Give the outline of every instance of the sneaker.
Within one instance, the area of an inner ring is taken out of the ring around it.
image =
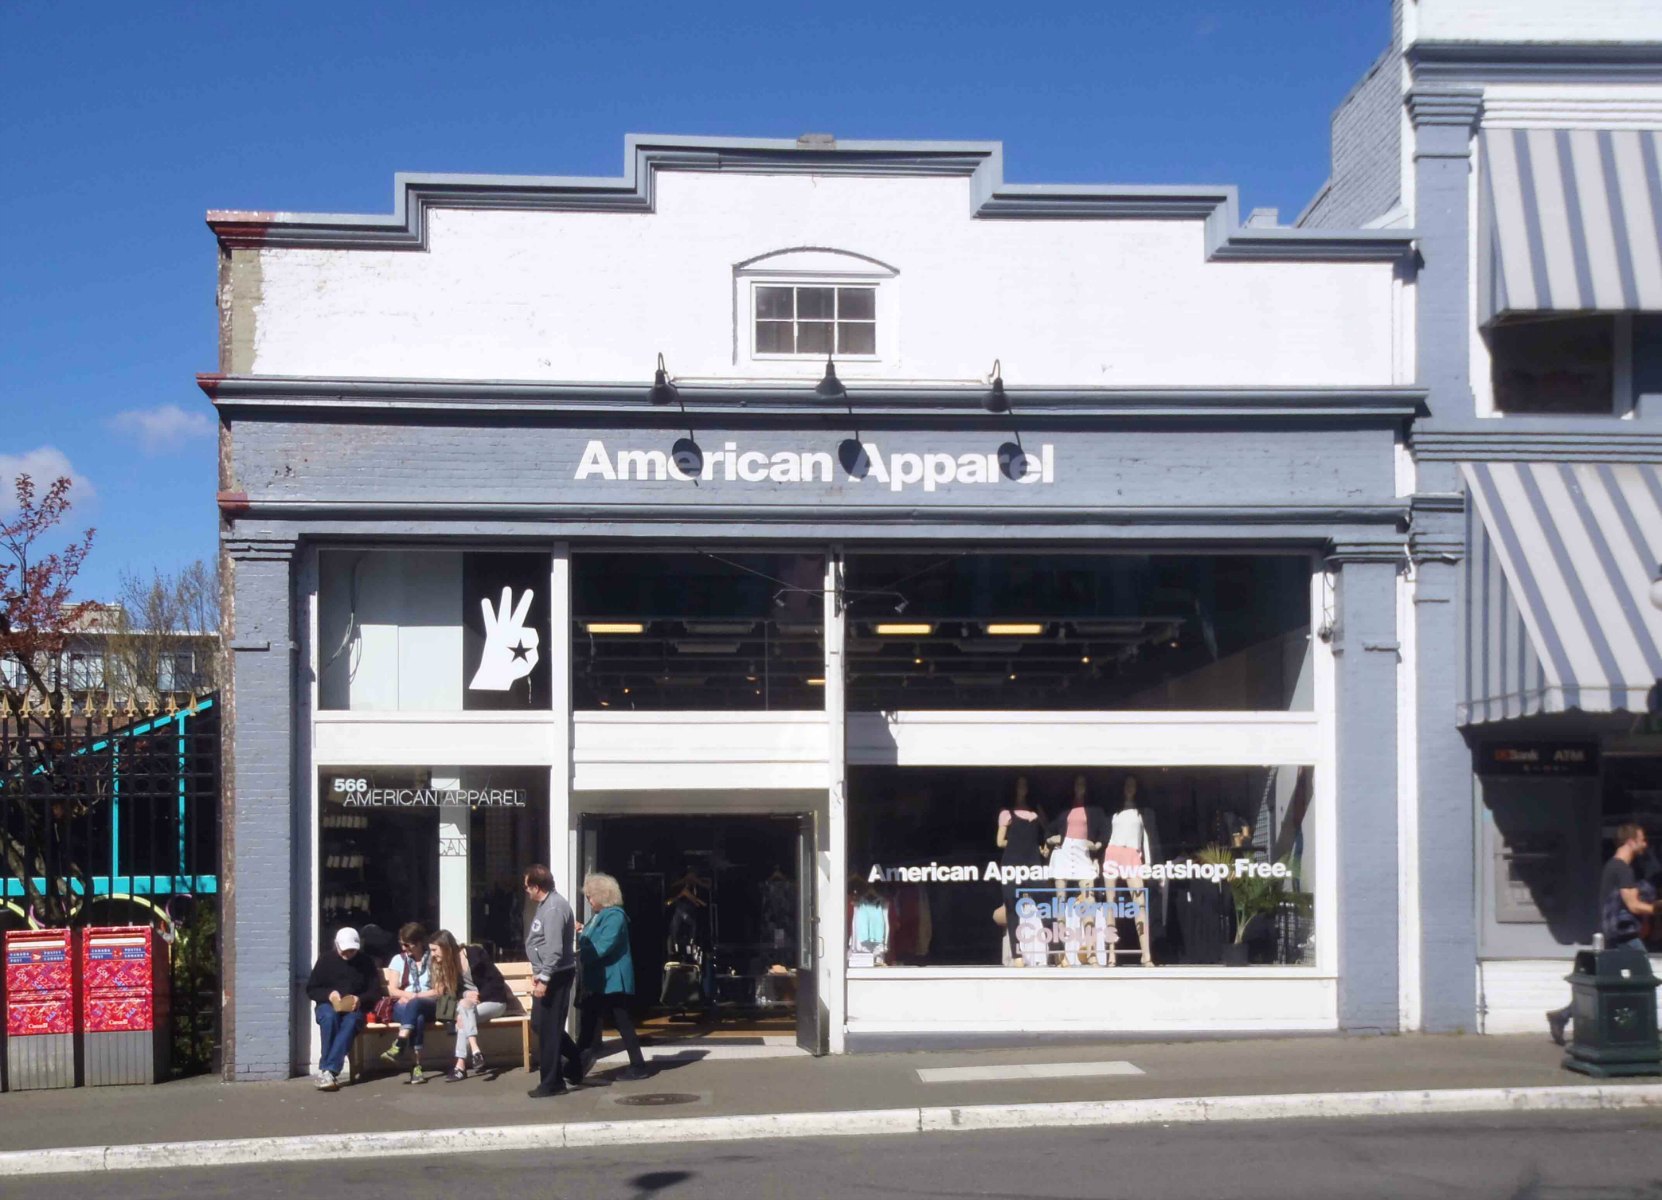
[[[483,1073],[486,1069],[486,1058],[482,1051],[476,1052],[471,1056],[470,1065],[473,1071],[477,1073]]]
[[[454,1067],[445,1076],[446,1081],[453,1082],[459,1082],[467,1079],[467,1072],[464,1068],[458,1067]]]
[[[407,1084],[420,1085],[426,1083],[426,1074],[418,1062],[416,1065],[412,1067],[408,1076],[405,1081]]]
[[[396,1042],[379,1056],[380,1060],[394,1067],[401,1065],[407,1052],[407,1047]]]
[[[336,1075],[330,1072],[320,1070],[316,1076],[316,1090],[331,1092],[340,1090]]]

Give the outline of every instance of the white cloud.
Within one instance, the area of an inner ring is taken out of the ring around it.
[[[211,436],[215,427],[214,421],[205,413],[185,410],[174,404],[165,404],[152,409],[125,411],[111,418],[110,424],[115,429],[136,434],[141,449],[147,454],[161,454],[179,450],[184,442],[194,438]]]
[[[67,476],[72,480],[70,499],[80,506],[96,494],[91,481],[75,470],[66,454],[52,446],[42,446],[19,455],[0,454],[0,516],[16,512],[15,481],[20,474],[29,474],[35,485],[38,499],[57,478]]]

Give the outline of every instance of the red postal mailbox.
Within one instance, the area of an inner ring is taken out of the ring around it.
[[[87,1085],[154,1083],[168,1078],[171,1024],[168,945],[157,932],[146,926],[87,928],[81,933],[82,1013],[84,1081]]]
[[[6,1054],[8,1087],[13,1090],[47,1089],[75,1086],[75,1035],[74,969],[69,930],[8,931],[5,935]]]

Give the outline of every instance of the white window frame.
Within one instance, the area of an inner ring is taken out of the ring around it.
[[[815,287],[858,287],[875,289],[875,352],[871,354],[831,354],[835,362],[852,367],[852,377],[887,374],[899,368],[901,357],[900,321],[901,317],[899,270],[860,254],[820,248],[801,248],[770,253],[734,266],[734,298],[733,362],[736,368],[758,368],[754,373],[769,376],[799,375],[799,370],[778,368],[807,367],[823,363],[825,354],[756,352],[757,287],[766,286]]]
[[[835,314],[830,320],[809,318],[811,323],[829,323],[832,327],[833,343],[836,339],[837,325],[845,323],[868,323],[873,327],[873,351],[869,353],[850,353],[834,348],[828,353],[833,359],[848,361],[881,361],[882,356],[878,351],[882,320],[879,306],[880,288],[875,281],[778,280],[754,278],[749,281],[751,297],[751,318],[748,324],[751,358],[756,361],[777,360],[819,360],[827,356],[827,351],[760,351],[757,347],[759,324],[764,320],[777,320],[758,315],[757,295],[761,288],[790,288],[793,293],[793,316],[789,323],[794,327],[804,324],[804,318],[794,314],[797,290],[805,288],[829,289],[834,292],[834,308],[841,305],[835,294],[838,289],[856,288],[873,292],[873,318],[868,322],[863,319],[847,322]]]

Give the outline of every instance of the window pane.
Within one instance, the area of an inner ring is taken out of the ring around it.
[[[875,354],[875,325],[866,323],[851,323],[839,322],[837,327],[838,335],[838,352],[845,354]]]
[[[832,350],[832,324],[828,322],[803,322],[798,324],[797,352],[803,354],[829,354]]]
[[[875,320],[875,289],[867,288],[838,288],[839,309],[838,314],[839,319]]]
[[[1492,375],[1495,405],[1500,412],[1610,414],[1613,407],[1613,319],[1607,315],[1521,322],[1494,327],[1487,335],[1492,355]]]
[[[991,768],[852,767],[848,783],[848,878],[856,883],[849,955],[850,967],[1148,964],[1153,967],[1216,964],[1237,956],[1256,965],[1297,965],[1312,956],[1316,845],[1311,766],[995,770]],[[1007,918],[1002,928],[992,915],[1002,904]],[[1063,840],[1045,857],[1051,836]]]
[[[787,321],[757,321],[755,353],[794,353],[791,323]]]
[[[854,711],[973,709],[1179,711],[1310,711],[1314,703],[1310,626],[1310,560],[1297,555],[931,555],[863,553],[848,558],[847,706]],[[906,603],[903,617],[894,613],[898,599]]]
[[[797,289],[797,316],[799,320],[812,319],[831,319],[834,315],[834,298],[835,288],[803,287]]]
[[[574,705],[580,709],[663,711],[814,710],[824,707],[823,603],[818,590],[823,584],[824,559],[818,554],[633,554],[596,551],[573,555],[571,673]]]
[[[788,287],[759,287],[756,291],[756,318],[761,319],[780,319],[789,320],[792,316],[792,289]]]

